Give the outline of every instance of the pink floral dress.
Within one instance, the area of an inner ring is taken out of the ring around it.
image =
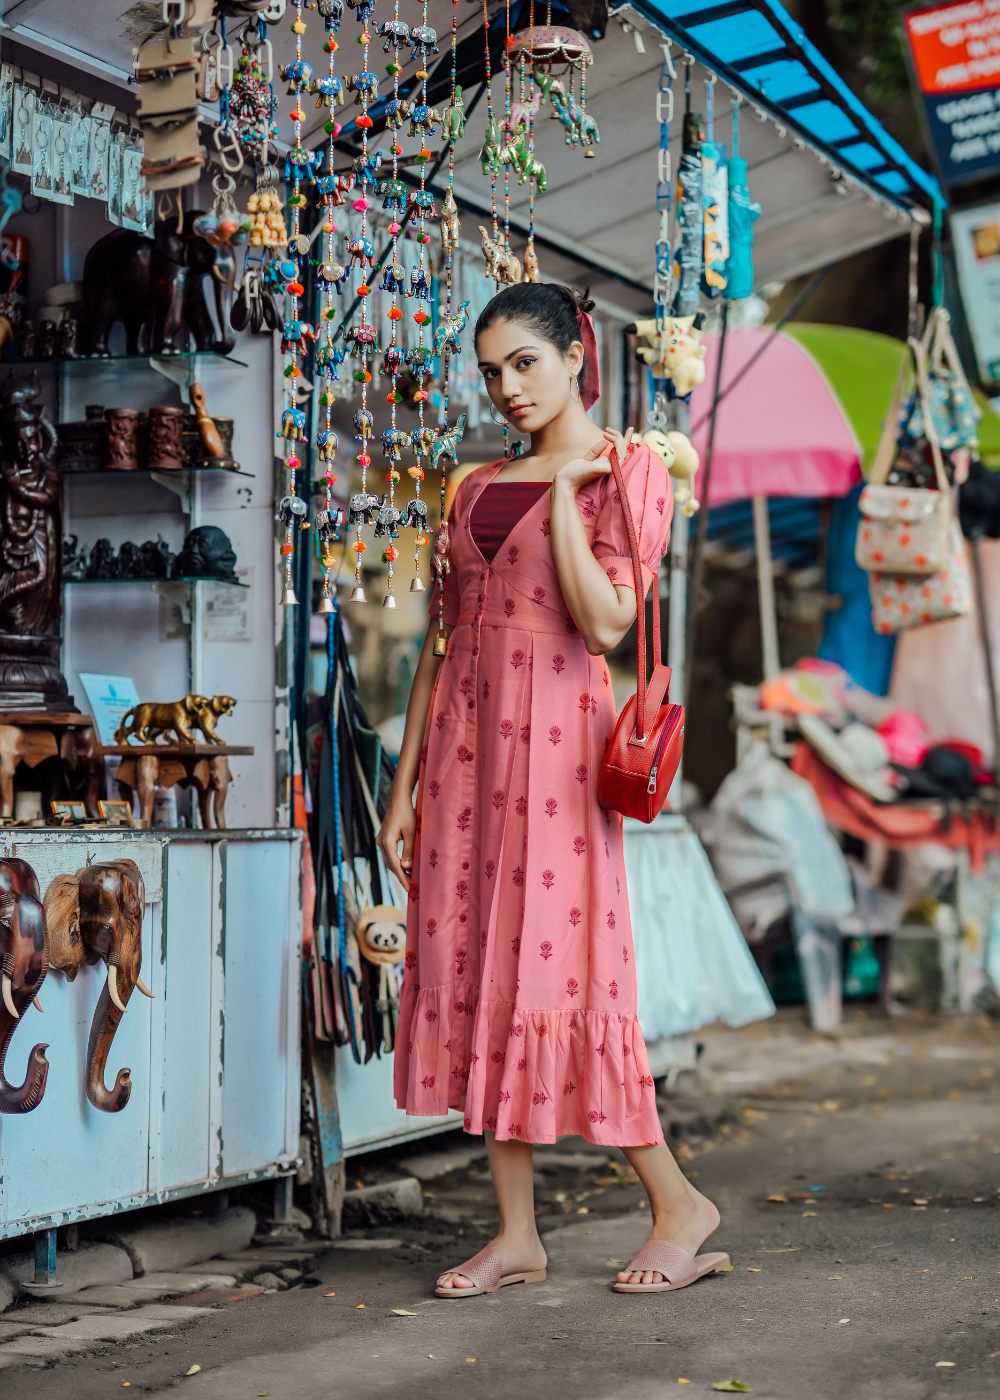
[[[663,1141],[646,1051],[636,1015],[636,987],[620,815],[601,809],[596,796],[600,765],[617,716],[606,662],[588,654],[564,603],[551,551],[548,492],[524,515],[489,566],[471,538],[469,516],[480,493],[499,471],[503,462],[477,469],[462,482],[455,498],[445,620],[454,626],[431,704],[422,752],[416,809],[417,832],[409,902],[405,972],[394,1066],[396,1103],[410,1115],[436,1115],[463,1108],[465,1130],[543,1144],[576,1133],[595,1143],[631,1146]],[[629,453],[623,469],[648,586],[667,548],[673,494],[661,459],[640,444]],[[577,501],[594,554],[615,583],[632,584],[631,556],[613,477],[606,475],[579,491]]]

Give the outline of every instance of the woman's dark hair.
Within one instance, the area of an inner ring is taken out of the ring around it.
[[[583,312],[590,312],[595,305],[586,292],[578,293],[560,284],[521,283],[502,288],[486,306],[476,322],[474,339],[477,343],[482,332],[496,322],[505,321],[528,325],[538,332],[543,338],[562,352],[566,352],[572,343],[581,340],[578,316]],[[585,358],[579,376],[581,384],[586,376]]]

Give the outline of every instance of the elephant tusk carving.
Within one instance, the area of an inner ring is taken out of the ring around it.
[[[32,998],[32,1005],[37,1009],[39,1013],[44,1014],[44,1010],[37,996]]]
[[[19,1013],[16,1008],[13,999],[11,977],[7,974],[3,974],[2,979],[2,995],[4,1004],[10,1014],[15,1020],[19,1019]]]
[[[117,967],[114,965],[110,965],[108,971],[108,988],[110,999],[116,1008],[123,1013],[127,1012],[127,1007],[121,1000],[118,993],[117,982]]]
[[[146,986],[140,977],[137,977],[135,984],[137,990],[149,999],[155,999],[154,995]]]

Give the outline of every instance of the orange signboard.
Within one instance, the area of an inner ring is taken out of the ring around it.
[[[904,22],[919,87],[923,94],[951,93],[1000,85],[1000,0],[955,0],[955,2],[909,12],[904,15]]]

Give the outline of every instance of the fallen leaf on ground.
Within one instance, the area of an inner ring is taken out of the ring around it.
[[[677,1384],[691,1384],[690,1379],[682,1377],[677,1378]]]
[[[996,1358],[996,1357],[1000,1356],[1000,1350],[992,1353],[988,1354],[988,1359]]]
[[[850,1323],[850,1318],[840,1318],[838,1324],[839,1325],[846,1325]]]
[[[393,1315],[405,1317],[413,1317],[420,1316],[420,1314],[411,1311],[398,1309],[392,1309],[391,1311]]]
[[[818,1215],[818,1213],[814,1211],[806,1211],[802,1213],[802,1218],[806,1218],[811,1217],[816,1218]]]
[[[466,1363],[471,1364],[476,1362],[476,1357],[466,1357],[465,1359]]]
[[[560,1339],[567,1339],[570,1334],[554,1334],[552,1338],[553,1340]]]
[[[336,1292],[332,1291],[327,1293],[323,1296],[328,1297],[336,1297]]]
[[[834,1276],[827,1276],[827,1281],[842,1281],[842,1276],[836,1275]]]
[[[731,1263],[730,1265],[718,1267],[715,1272],[729,1272],[733,1271],[734,1267]]]
[[[748,1266],[747,1269],[748,1272],[760,1272],[762,1271],[760,1267]]]
[[[735,1378],[730,1378],[726,1380],[714,1383],[712,1388],[717,1391],[745,1393],[752,1391],[752,1386],[742,1381]]]
[[[787,1248],[773,1249],[766,1249],[761,1251],[762,1253],[769,1254],[781,1254],[791,1252],[799,1252],[800,1247],[785,1247]]]
[[[930,1203],[928,1198],[914,1198],[913,1205],[918,1206],[926,1206]]]
[[[362,1303],[357,1305],[356,1304],[357,1310],[364,1310],[366,1305]]]
[[[582,1206],[578,1208],[576,1213],[584,1215],[589,1213],[589,1208]]]
[[[891,1202],[883,1202],[883,1209],[891,1209],[895,1208],[895,1203]]]
[[[611,1264],[621,1264],[623,1261],[619,1258],[614,1258],[609,1256],[606,1261]]]
[[[788,1197],[783,1193],[777,1192],[769,1195],[765,1198],[767,1202],[778,1203],[788,1203]]]
[[[938,1368],[954,1368],[956,1364],[952,1361],[939,1361],[934,1364]]]
[[[185,1375],[190,1376],[199,1373],[202,1369],[199,1364],[194,1364],[186,1371]]]

